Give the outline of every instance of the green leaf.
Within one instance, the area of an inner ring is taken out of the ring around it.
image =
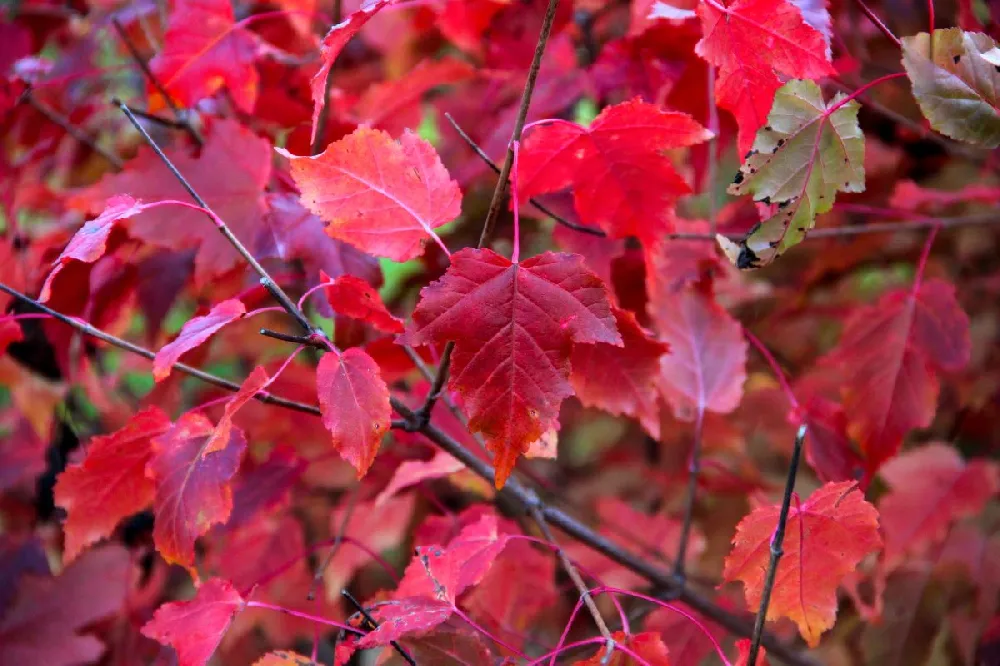
[[[741,240],[735,244],[720,236],[720,243],[729,258],[742,270],[768,265],[778,256],[804,239],[808,230],[814,226],[816,216],[831,209],[838,191],[864,192],[864,138],[857,121],[859,105],[838,93],[827,106],[817,83],[805,80],[792,80],[777,91],[766,126],[759,130],[752,148],[728,192],[735,195],[752,194],[755,200],[777,206],[770,216],[758,224]]]
[[[998,108],[998,91],[1000,87],[1000,60],[996,51],[997,45],[989,36],[979,33],[964,32],[958,28],[934,30],[933,54],[930,54],[930,37],[926,32],[903,38],[903,65],[912,84],[913,92],[922,112],[935,130],[952,138],[988,148],[1000,147],[1000,112]]]

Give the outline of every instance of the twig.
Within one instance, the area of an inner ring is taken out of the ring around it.
[[[150,360],[155,360],[155,352],[100,330],[86,322],[66,315],[54,310],[34,299],[0,282],[0,290],[85,334]],[[173,368],[181,372],[223,389],[235,392],[240,391],[240,384],[225,379],[182,363],[174,363]],[[259,401],[314,415],[321,415],[318,407],[275,396],[265,391],[255,393],[254,398]]]
[[[334,67],[333,62],[327,72],[324,87],[324,91],[323,104],[321,108],[319,116],[316,120],[316,125],[314,133],[314,137],[311,146],[311,154],[315,155],[320,153],[322,148],[330,113],[329,95],[332,87]],[[334,0],[332,21],[331,25],[340,24],[342,11],[342,0]]]
[[[350,602],[370,626],[375,630],[379,625],[371,615],[348,590],[342,588],[341,595]],[[410,666],[417,666],[413,658],[397,641],[393,640],[390,644]]]
[[[163,117],[153,113],[136,108],[132,108],[133,113],[138,117],[163,126],[173,129],[179,129],[184,130],[187,126],[182,122]]]
[[[102,157],[118,171],[124,170],[124,163],[117,155],[97,144],[95,140],[73,124],[69,119],[63,116],[43,102],[39,100],[28,90],[22,95],[22,99],[27,101],[34,109],[52,123],[58,126],[78,142],[89,148]]]
[[[684,581],[687,551],[693,524],[694,510],[697,492],[698,480],[700,472],[704,414],[704,408],[699,408],[696,418],[691,451],[689,456],[688,471],[689,476],[686,497],[685,509],[674,567],[674,575]]]
[[[529,198],[528,202],[543,214],[551,218],[557,223],[576,231],[600,237],[608,236],[603,230],[590,226],[578,224],[562,217],[534,198]],[[497,174],[501,174],[501,169],[464,130],[460,127],[450,114],[446,112],[445,117],[457,133],[487,166]]]
[[[320,340],[314,336],[306,335],[308,336],[287,334],[265,328],[261,328],[258,333],[263,336],[291,343],[315,347],[319,349],[327,350],[327,346]]]
[[[301,327],[311,335],[315,333],[314,328],[304,314],[270,276],[266,270],[253,256],[222,220],[214,212],[211,208],[179,171],[138,121],[128,105],[116,98],[113,102],[126,115],[148,144],[198,205],[205,209],[207,215],[219,231],[260,277],[260,282],[289,314],[298,322]]]
[[[125,46],[146,77],[162,96],[166,104],[171,110],[180,128],[188,132],[195,142],[200,146],[204,146],[204,140],[190,122],[187,113],[178,107],[169,93],[152,71],[147,63],[129,37],[117,17],[112,17],[112,23]]]
[[[529,507],[529,512],[539,528],[544,538],[554,549],[563,567],[579,593],[582,600],[592,617],[601,635],[605,639],[606,651],[601,663],[605,662],[614,652],[616,643],[610,631],[594,601],[590,591],[577,570],[562,548],[557,542],[549,527],[544,515],[536,504]]]
[[[514,142],[520,141],[545,48],[550,34],[559,0],[549,0],[521,99],[511,138],[509,142],[505,159],[493,195],[478,245],[483,247],[490,241],[506,189],[514,157],[513,148]]]
[[[347,527],[356,507],[361,488],[360,484],[354,487],[350,493],[344,515],[339,526],[333,543],[326,557],[315,573],[311,584],[307,594],[307,600],[312,601],[315,597],[315,589],[323,579],[326,571],[340,547],[346,532]]]
[[[898,48],[902,48],[902,43],[872,10],[867,6],[863,0],[855,0],[855,2],[870,21],[888,38],[895,43]]]
[[[794,489],[799,462],[808,428],[806,424],[802,424],[796,435],[780,512],[776,529],[772,537],[770,545],[770,559],[761,598],[760,606],[757,613],[753,631],[747,665],[755,666],[762,639],[764,625],[771,594],[775,583],[777,570],[780,559],[783,555],[782,547],[789,510]]]
[[[715,95],[716,70],[714,65],[709,65],[707,69],[708,117],[708,129],[714,134],[707,144],[708,156],[708,163],[706,173],[706,181],[707,185],[709,233],[714,236],[717,230],[717,207],[715,193],[715,184],[717,169],[718,136],[720,131],[719,118]]]

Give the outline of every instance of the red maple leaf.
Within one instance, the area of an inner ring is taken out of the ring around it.
[[[333,352],[323,356],[316,371],[316,385],[324,424],[331,434],[333,448],[357,469],[359,478],[365,474],[373,463],[382,439],[389,429],[391,414],[388,388],[382,378],[377,364],[367,353],[358,348],[352,348],[341,353]]]
[[[13,600],[0,621],[0,664],[7,666],[34,664],[49,666],[72,666],[97,662],[105,652],[105,645],[96,637],[83,631],[89,625],[124,610],[133,570],[128,550],[115,545],[92,550],[75,559],[58,577],[38,577],[30,575],[23,577]]]
[[[601,408],[613,414],[625,414],[635,417],[654,438],[658,438],[660,429],[657,382],[660,374],[660,359],[670,348],[669,344],[652,339],[639,325],[634,315],[629,311],[613,306],[616,325],[625,346],[617,346],[603,343],[574,345],[571,355],[572,373],[570,379],[576,395],[584,405]]]
[[[944,538],[951,523],[962,517],[978,514],[1000,489],[1000,467],[996,462],[981,459],[966,462],[955,448],[942,443],[931,443],[892,458],[880,468],[879,474],[890,487],[890,491],[880,499],[878,506],[885,535],[885,564],[891,569],[901,561],[906,552],[924,550],[928,544],[936,543]]]
[[[456,342],[449,385],[459,392],[469,410],[471,430],[483,433],[494,456],[497,487],[502,487],[518,456],[556,424],[559,404],[573,392],[568,380],[571,343],[622,344],[610,308],[606,286],[584,267],[580,256],[546,253],[515,264],[491,250],[464,249],[452,256],[452,264],[440,280],[423,289],[406,336],[411,345]]]
[[[84,461],[70,466],[58,477],[54,491],[56,504],[66,509],[67,517],[63,527],[65,536],[65,561],[72,561],[85,548],[103,538],[110,536],[117,524],[124,518],[147,508],[153,501],[155,487],[152,479],[146,477],[145,468],[152,455],[151,439],[167,432],[172,423],[163,411],[154,406],[135,414],[124,427],[108,435],[94,437],[88,442]]]
[[[843,378],[843,407],[849,419],[849,432],[860,441],[868,476],[872,476],[879,466],[898,452],[904,438],[911,429],[928,426],[934,416],[940,383],[933,369],[958,370],[968,362],[971,351],[968,318],[956,300],[954,286],[940,280],[928,280],[914,290],[896,290],[884,295],[877,304],[860,308],[847,321],[840,343],[821,363],[824,367],[833,367]]]
[[[225,326],[242,317],[246,312],[245,305],[239,299],[229,299],[214,306],[208,314],[190,319],[185,323],[177,337],[170,343],[161,348],[156,354],[153,365],[153,375],[157,382],[169,376],[173,366],[184,353],[200,345]]]
[[[398,261],[405,261],[419,256],[426,241],[430,238],[448,252],[434,230],[460,215],[461,192],[446,170],[432,145],[408,130],[396,142],[384,131],[367,128],[360,128],[339,141],[330,144],[322,154],[312,157],[297,157],[281,149],[277,151],[289,159],[291,173],[302,194],[302,200],[306,207],[327,222],[327,233],[334,238],[345,241],[369,253]]]
[[[372,286],[360,278],[350,275],[343,275],[334,279],[321,271],[320,275],[328,301],[335,312],[367,323],[378,330],[388,333],[403,333],[404,325],[402,321],[390,314],[378,293]]]
[[[837,587],[845,576],[853,572],[862,558],[881,547],[882,543],[878,528],[878,511],[866,501],[854,482],[826,483],[803,502],[794,504],[789,511],[781,560],[767,613],[769,621],[785,616],[796,622],[802,636],[810,646],[816,647],[823,632],[833,626],[837,611]],[[780,504],[757,507],[738,524],[733,541],[733,549],[726,559],[723,577],[729,581],[742,580],[748,607],[755,612],[760,603],[770,556],[771,538],[777,526]]]
[[[643,242],[653,244],[662,234],[673,230],[672,207],[677,198],[692,191],[677,173],[671,161],[664,153],[668,149],[694,145],[711,138],[712,134],[684,113],[665,111],[637,99],[605,108],[588,129],[565,121],[554,121],[532,128],[523,144],[518,175],[520,197],[524,200],[540,194],[572,188],[577,212],[584,223],[598,226],[613,237],[638,236]],[[655,187],[648,186],[651,180],[657,182]]]
[[[787,0],[737,0],[727,8],[714,1],[697,4],[697,10],[701,19],[704,38],[694,47],[697,53],[719,69],[715,90],[719,105],[733,113],[739,126],[739,145],[741,154],[751,148],[758,129],[765,125],[776,92],[781,85],[779,74],[792,78],[808,79],[826,76],[834,73],[828,54],[828,46],[822,34],[805,22],[799,9]]]
[[[234,120],[217,120],[210,125],[205,145],[196,157],[183,149],[166,149],[166,154],[218,216],[245,245],[251,243],[258,234],[265,211],[263,191],[271,176],[272,144],[266,139],[258,136]],[[129,232],[131,236],[152,244],[173,249],[196,247],[195,277],[198,284],[204,284],[212,277],[227,272],[243,260],[208,217],[200,211],[169,206],[145,211],[130,222]],[[142,148],[121,173],[107,175],[97,184],[75,197],[75,201],[95,213],[103,211],[106,199],[117,194],[126,194],[149,203],[167,200],[190,201],[190,196],[151,149]]]
[[[218,578],[213,578],[201,585],[195,597],[189,601],[178,602],[165,604],[158,609],[151,620],[142,627],[142,634],[165,645],[171,646],[176,650],[178,666],[205,666],[217,648],[224,634],[237,614],[245,607],[246,601],[232,586],[229,582]]]
[[[182,415],[167,432],[152,440],[153,456],[147,466],[147,472],[154,480],[156,487],[154,502],[155,525],[153,535],[157,550],[166,561],[184,565],[197,581],[197,573],[194,567],[194,542],[215,524],[225,523],[232,509],[232,492],[230,481],[237,472],[246,444],[241,432],[234,428],[224,449],[205,454],[214,429],[212,423],[200,413],[189,412]]]
[[[258,75],[254,65],[258,50],[255,36],[236,23],[232,3],[228,0],[175,0],[163,38],[164,48],[150,62],[150,68],[173,99],[187,107],[192,107],[203,98],[211,96],[225,86],[236,106],[246,113],[253,112],[258,90]],[[156,87],[149,84],[150,109],[154,111],[163,108],[165,103]]]

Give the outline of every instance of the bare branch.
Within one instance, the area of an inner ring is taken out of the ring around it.
[[[808,428],[804,423],[799,429],[796,436],[782,503],[775,532],[772,537],[770,545],[770,560],[762,593],[760,605],[756,617],[747,664],[749,666],[755,666],[756,661],[762,640],[763,630],[771,594],[775,582],[778,564],[783,554],[782,546],[800,458]]]
[[[379,625],[371,615],[348,590],[344,589],[340,592],[356,610],[362,616],[372,629],[376,629]],[[396,641],[390,641],[390,644],[410,666],[417,666],[415,661],[411,655]]]
[[[23,99],[39,113],[52,123],[58,126],[78,142],[86,146],[102,157],[118,171],[123,169],[124,163],[119,157],[107,149],[101,146],[92,138],[75,125],[67,118],[56,111],[43,102],[39,100],[28,90],[23,95]]]

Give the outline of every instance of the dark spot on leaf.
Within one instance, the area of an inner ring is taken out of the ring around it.
[[[765,132],[766,131],[773,131],[772,127],[768,125],[764,127]]]
[[[769,196],[766,196],[760,200],[761,202],[766,204],[769,205],[771,204],[771,200]]]
[[[960,63],[961,55],[956,55],[954,56],[953,57],[953,62],[956,64]]]
[[[742,171],[741,171],[736,174],[736,175],[734,179],[734,185],[738,185],[743,182],[744,178],[744,175]]]
[[[779,149],[784,143],[784,139],[779,139],[776,144]]]

